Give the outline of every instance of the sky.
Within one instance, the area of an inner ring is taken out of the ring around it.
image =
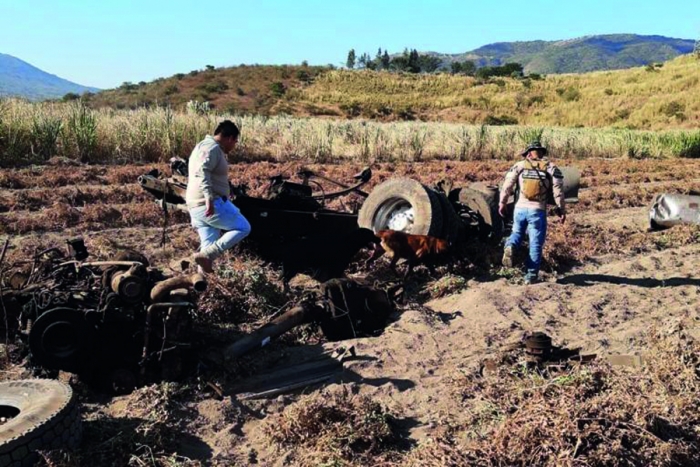
[[[375,55],[379,47],[393,53],[409,48],[447,53],[465,52],[493,42],[566,39],[595,34],[632,33],[690,39],[700,39],[700,0],[500,0],[432,0],[428,1],[394,0],[296,0],[292,1],[272,0],[197,0],[0,0],[0,52],[17,57],[43,70],[80,84],[102,88],[116,87],[126,81],[147,81],[213,65],[218,67],[245,64],[298,64],[305,60],[312,65],[343,65],[350,48]]]

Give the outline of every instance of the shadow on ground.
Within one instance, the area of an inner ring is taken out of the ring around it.
[[[630,278],[611,275],[597,274],[576,274],[558,280],[557,283],[565,285],[569,284],[581,286],[591,286],[597,283],[606,283],[620,285],[628,285],[647,288],[669,287],[688,286],[700,286],[700,279],[675,277],[664,279],[642,278]]]

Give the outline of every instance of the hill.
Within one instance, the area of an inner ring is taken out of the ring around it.
[[[81,94],[85,92],[95,92],[100,90],[96,88],[83,86],[69,81],[41,70],[13,56],[0,53],[0,96],[16,96],[36,100],[59,98],[68,93]]]
[[[215,68],[210,66],[203,70],[194,70],[186,74],[180,73],[167,78],[161,78],[148,83],[124,83],[118,88],[102,92],[90,97],[89,102],[94,107],[131,108],[168,105],[175,107],[184,107],[189,101],[208,102],[211,108],[232,113],[248,113],[273,114],[286,112],[285,97],[290,91],[310,85],[319,75],[329,69],[325,67],[303,66],[240,65],[235,67]]]
[[[427,54],[440,58],[446,66],[453,62],[473,61],[477,66],[496,66],[515,61],[523,65],[526,73],[552,74],[557,73],[580,73],[594,71],[629,68],[657,62],[662,62],[693,51],[695,41],[661,36],[649,36],[630,34],[613,34],[588,36],[569,40],[549,41],[505,42],[489,44],[469,52],[458,54],[444,54],[431,52]]]
[[[445,74],[431,75],[398,74],[385,72],[339,70],[325,73],[312,84],[298,93],[293,101],[300,113],[311,106],[322,106],[326,114],[333,109],[346,116],[379,119],[414,119],[494,124],[515,124],[578,127],[596,127],[611,126],[639,129],[700,128],[700,103],[696,97],[700,92],[700,61],[692,55],[684,55],[661,65],[611,71],[601,71],[582,74],[549,75],[543,79],[494,78],[482,80],[471,77]]]
[[[423,75],[370,71],[332,70],[326,67],[284,66],[241,66],[197,71],[139,84],[124,83],[120,88],[101,92],[89,98],[91,107],[133,108],[168,105],[181,110],[189,100],[208,101],[216,111],[243,114],[325,116],[382,120],[420,120],[458,122],[474,124],[514,124],[560,126],[609,126],[641,129],[700,128],[700,102],[695,98],[700,92],[700,61],[689,54],[661,64],[631,69],[574,74],[549,75],[542,79],[491,78],[483,79],[460,75],[438,74]]]

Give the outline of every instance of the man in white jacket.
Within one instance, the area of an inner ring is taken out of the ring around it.
[[[197,229],[201,241],[200,250],[192,257],[201,270],[208,273],[213,272],[213,261],[248,236],[251,229],[250,224],[240,211],[230,200],[230,186],[228,176],[228,165],[227,154],[235,148],[240,134],[238,127],[228,119],[218,124],[213,136],[208,135],[195,146],[189,158],[188,167],[188,184],[186,192],[186,202],[190,214],[192,226]]]

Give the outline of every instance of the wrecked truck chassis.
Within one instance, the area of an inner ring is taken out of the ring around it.
[[[108,261],[85,261],[88,255],[81,238],[68,243],[81,246],[72,254],[65,254],[57,247],[39,253],[32,258],[7,265],[0,264],[0,297],[5,315],[3,334],[23,353],[28,353],[30,366],[39,372],[48,372],[49,376],[65,371],[77,374],[87,383],[108,391],[125,392],[143,384],[164,379],[177,379],[182,375],[189,360],[190,338],[192,320],[191,311],[195,306],[194,293],[206,290],[206,279],[198,274],[168,278],[159,270],[151,267],[144,256],[135,252],[122,252]]]
[[[512,223],[515,196],[509,198],[505,219],[498,213],[499,187],[476,182],[464,187],[455,187],[446,180],[433,187],[429,187],[411,178],[393,178],[379,184],[369,194],[359,190],[360,186],[368,182],[372,172],[367,168],[361,174],[355,177],[360,183],[351,187],[309,171],[301,171],[302,183],[291,183],[281,176],[270,177],[267,199],[247,196],[245,188],[232,186],[233,201],[250,223],[252,230],[249,238],[267,244],[283,245],[291,241],[321,235],[332,238],[339,238],[344,234],[359,227],[374,230],[389,229],[444,238],[454,242],[475,238],[492,246],[499,243]],[[137,180],[142,188],[151,194],[165,211],[174,210],[187,211],[185,200],[187,175],[180,161],[180,174],[171,163],[172,176],[166,177],[155,169]],[[342,212],[328,209],[318,201],[347,195],[355,193],[365,198],[358,212]],[[581,174],[577,168],[563,167],[565,197],[568,202],[577,202]],[[314,177],[331,182],[345,189],[329,195],[312,193],[309,181]]]
[[[148,267],[148,260],[135,252],[124,252],[110,261],[84,262],[85,256],[78,259],[61,256],[59,248],[51,248],[28,260],[16,262],[0,269],[0,296],[8,326],[4,332],[22,353],[28,352],[30,367],[43,376],[57,377],[60,370],[76,374],[87,384],[108,392],[125,393],[139,386],[163,380],[179,380],[194,372],[207,343],[194,335],[192,310],[196,309],[195,293],[203,292],[208,284],[201,274],[164,277],[158,269]],[[223,349],[224,363],[235,364],[243,355],[263,347],[289,330],[302,324],[317,323],[328,340],[335,341],[380,334],[394,310],[395,286],[383,289],[346,279],[333,279],[320,285],[318,291],[309,291],[290,309],[259,329],[229,344]]]
[[[294,240],[323,233],[340,235],[357,228],[357,214],[326,209],[310,196],[299,196],[294,193],[284,193],[276,199],[268,199],[248,196],[236,187],[232,187],[232,193],[238,193],[234,198],[234,202],[251,226],[249,239],[262,242]],[[163,178],[151,173],[139,177],[138,181],[142,188],[153,196],[164,210],[177,210],[188,212],[185,202],[186,178],[176,177]],[[343,194],[352,193],[353,189],[346,189]],[[292,185],[282,181],[287,186]]]

